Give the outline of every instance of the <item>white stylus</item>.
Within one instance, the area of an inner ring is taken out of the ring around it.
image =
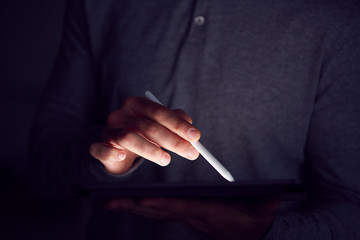
[[[230,173],[214,156],[198,141],[199,142],[190,142],[195,149],[209,162],[216,171],[220,173],[220,175],[230,182],[234,182],[235,181],[233,177]],[[146,91],[144,96],[148,99],[161,105],[163,105],[150,91]]]

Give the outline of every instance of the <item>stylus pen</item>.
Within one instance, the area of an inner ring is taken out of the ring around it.
[[[199,142],[190,142],[195,149],[203,156],[220,175],[230,182],[234,182],[235,181],[233,177],[230,173],[214,156],[198,141]],[[145,97],[150,100],[164,106],[150,91],[146,91],[145,93]]]

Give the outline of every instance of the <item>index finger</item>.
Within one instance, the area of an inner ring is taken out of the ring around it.
[[[182,118],[172,110],[152,101],[145,98],[135,97],[129,97],[124,104],[126,109],[132,112],[132,114],[148,118],[160,124],[184,139],[191,142],[197,142],[200,138],[200,131],[191,124]]]

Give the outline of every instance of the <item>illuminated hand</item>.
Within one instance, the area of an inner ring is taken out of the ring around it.
[[[106,208],[116,210],[124,210],[148,217],[173,222],[179,222],[190,226],[208,235],[217,239],[228,240],[234,239],[239,240],[254,240],[261,239],[266,233],[270,227],[276,215],[279,202],[278,198],[260,198],[244,200],[230,201],[190,199],[177,199],[155,198],[146,198],[141,200],[125,199],[118,199],[112,200],[107,203]]]
[[[191,118],[182,109],[172,110],[144,98],[136,97],[129,97],[124,103],[121,108],[111,113],[108,117],[107,127],[103,133],[103,142],[99,143],[93,143],[90,147],[90,154],[101,162],[110,173],[117,174],[125,173],[132,165],[135,159],[140,156],[160,165],[165,166],[170,163],[170,155],[161,148],[163,148],[171,151],[190,160],[196,159],[199,155],[197,151],[188,141],[197,142],[200,137],[200,131],[193,126]]]

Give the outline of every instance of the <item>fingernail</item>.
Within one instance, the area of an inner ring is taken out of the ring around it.
[[[190,139],[196,141],[194,140],[198,140],[199,136],[199,132],[194,128],[190,128],[187,133],[187,134]]]
[[[187,154],[190,159],[194,159],[196,158],[198,154],[197,150],[193,147],[191,146],[188,151]]]
[[[170,160],[170,155],[168,153],[164,153],[160,161],[163,166],[165,166],[169,164]]]
[[[118,155],[118,160],[122,161],[126,158],[126,154],[124,152],[120,152]]]

